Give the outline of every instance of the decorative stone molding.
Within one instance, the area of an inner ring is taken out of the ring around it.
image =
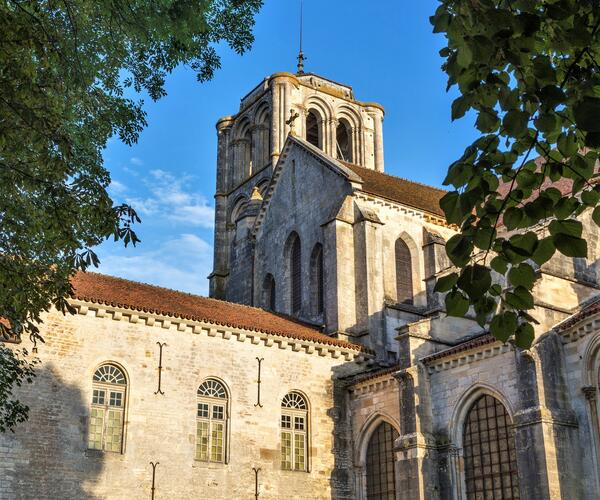
[[[429,374],[455,368],[461,366],[500,355],[510,351],[514,348],[509,344],[503,344],[498,341],[492,344],[489,344],[458,353],[455,355],[451,355],[447,358],[436,359],[430,362],[426,362],[427,368]]]
[[[155,327],[176,332],[190,333],[210,337],[218,337],[224,340],[232,340],[238,342],[248,342],[255,345],[262,344],[267,347],[275,346],[280,349],[287,350],[336,359],[341,358],[345,361],[361,364],[373,357],[370,353],[334,345],[324,344],[307,339],[296,339],[263,332],[226,327],[175,317],[166,317],[158,315],[103,305],[88,303],[72,298],[71,303],[76,309],[79,315],[127,322],[149,327]]]

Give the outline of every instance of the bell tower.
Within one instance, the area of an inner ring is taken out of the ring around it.
[[[248,260],[249,253],[238,251],[252,224],[256,201],[250,203],[252,192],[256,190],[263,197],[291,127],[294,135],[302,138],[335,159],[383,172],[383,139],[382,126],[384,110],[381,104],[357,101],[351,87],[299,69],[299,73],[276,73],[266,78],[241,99],[239,111],[236,115],[223,117],[216,124],[218,140],[214,256],[214,267],[210,277],[210,293],[212,297],[250,304],[252,300],[251,272],[247,277],[238,274],[236,269],[248,263],[239,262],[237,256]],[[235,282],[231,280],[232,273],[236,274]],[[244,225],[238,225],[243,218]]]

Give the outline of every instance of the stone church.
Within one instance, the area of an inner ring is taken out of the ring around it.
[[[37,378],[18,394],[31,408],[29,422],[0,437],[0,499],[433,499],[600,499],[600,420],[598,398],[600,367],[600,233],[587,212],[581,215],[590,252],[589,259],[554,258],[539,269],[534,315],[539,323],[533,348],[524,350],[497,341],[470,319],[447,318],[441,296],[433,291],[436,279],[451,270],[443,245],[453,233],[437,203],[444,191],[384,173],[382,105],[356,100],[352,88],[312,73],[273,73],[241,99],[239,111],[217,121],[218,144],[214,267],[207,298],[93,273],[78,274],[73,278],[75,316],[52,311],[46,315]]]

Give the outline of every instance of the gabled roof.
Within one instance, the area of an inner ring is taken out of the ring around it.
[[[361,346],[327,336],[316,329],[287,316],[270,312],[257,308],[204,297],[147,284],[96,273],[80,272],[71,279],[74,290],[73,298],[84,302],[100,304],[170,317],[174,317],[259,332],[335,346],[358,351],[365,350]]]
[[[344,162],[344,164],[361,178],[363,182],[361,190],[367,193],[387,199],[434,214],[441,217],[445,218],[445,215],[439,204],[440,199],[445,195],[447,191],[423,184]]]
[[[585,319],[595,314],[600,313],[600,295],[597,295],[581,307],[579,311],[558,324],[556,328],[560,331],[564,331],[570,328]]]

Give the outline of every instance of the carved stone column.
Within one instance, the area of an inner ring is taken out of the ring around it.
[[[589,413],[591,432],[591,436],[593,440],[593,446],[589,447],[593,450],[593,456],[594,470],[598,471],[600,458],[600,424],[598,412],[598,403],[597,399],[598,389],[594,386],[587,386],[582,387],[582,391],[587,401]],[[600,490],[598,483],[599,477],[598,478],[599,473],[597,472],[596,475],[596,487]]]

